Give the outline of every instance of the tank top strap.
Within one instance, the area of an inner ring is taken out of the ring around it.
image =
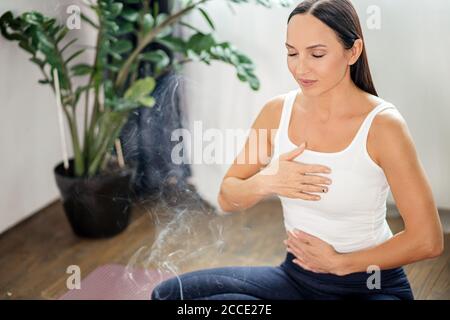
[[[357,145],[361,145],[364,149],[365,150],[369,131],[373,121],[376,115],[381,112],[385,110],[390,108],[395,109],[395,106],[388,102],[384,101],[381,103],[372,110],[366,117],[363,122],[355,140],[357,140]]]
[[[281,111],[281,115],[278,128],[274,137],[274,147],[273,152],[274,152],[273,156],[274,158],[280,154],[282,142],[286,141],[288,126],[292,109],[293,104],[295,100],[298,90],[293,90],[288,92],[284,96],[283,106]]]
[[[282,118],[280,124],[280,129],[283,130],[287,131],[287,127],[288,127],[292,112],[293,106],[294,103],[298,92],[298,90],[292,90],[285,95],[284,104],[283,102]]]

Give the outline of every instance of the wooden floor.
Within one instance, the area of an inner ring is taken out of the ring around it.
[[[198,198],[192,190],[185,190],[184,195],[177,194],[163,202],[159,195],[135,205],[133,209],[132,220],[128,228],[115,238],[96,240],[80,239],[73,235],[66,219],[60,201],[56,202],[8,231],[0,235],[0,299],[55,299],[66,292],[67,266],[72,265],[79,265],[83,278],[100,265],[116,263],[148,268],[164,267],[177,272],[184,272],[209,267],[239,265],[275,265],[281,262],[285,254],[283,241],[285,237],[280,203],[276,200],[265,201],[243,213],[226,216],[216,216],[212,208]],[[450,234],[445,234],[445,253],[440,257],[405,266],[416,299],[443,299],[450,300]],[[401,218],[393,218],[388,220],[394,234],[402,229]]]

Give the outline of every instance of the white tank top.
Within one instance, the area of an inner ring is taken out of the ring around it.
[[[327,153],[305,149],[294,161],[313,164],[319,164],[331,167],[331,174],[316,174],[328,177],[332,180],[327,193],[313,193],[321,196],[320,200],[309,200],[297,199],[279,196],[282,204],[284,219],[284,224],[287,230],[299,229],[318,237],[332,245],[339,252],[349,252],[368,248],[381,243],[393,236],[386,220],[386,199],[390,189],[383,170],[372,160],[367,152],[366,143],[370,126],[376,114],[388,108],[395,108],[394,104],[383,101],[367,115],[352,141],[343,151]],[[288,92],[284,101],[279,127],[274,137],[274,153],[272,161],[280,155],[298,147],[288,138],[288,126],[294,102],[299,89]]]

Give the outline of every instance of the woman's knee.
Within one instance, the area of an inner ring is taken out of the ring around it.
[[[152,291],[151,294],[151,300],[179,300],[180,298],[180,288],[178,282],[176,278],[172,278],[167,280],[166,280],[157,285]]]

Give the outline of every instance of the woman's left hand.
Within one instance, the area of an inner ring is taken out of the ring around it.
[[[292,261],[307,270],[318,273],[325,273],[340,274],[340,270],[339,262],[342,255],[335,250],[331,245],[319,238],[300,230],[296,230],[293,232],[288,232],[288,239],[283,242],[287,245],[287,251],[291,253],[297,258]]]

